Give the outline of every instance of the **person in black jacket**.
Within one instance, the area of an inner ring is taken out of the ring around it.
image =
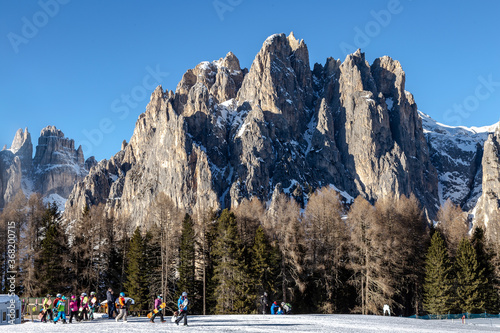
[[[112,288],[109,288],[107,292],[107,297],[108,315],[108,319],[113,319],[113,315],[115,308],[115,299],[114,297]]]
[[[268,296],[266,292],[264,292],[264,293],[261,297],[262,314],[266,314],[267,313],[268,305]]]

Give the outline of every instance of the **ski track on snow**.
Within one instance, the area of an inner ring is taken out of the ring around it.
[[[166,317],[167,322],[163,324],[158,320],[153,324],[146,318],[129,317],[128,323],[118,322],[104,318],[88,322],[68,324],[41,323],[37,320],[19,325],[0,325],[0,332],[16,333],[47,332],[95,333],[124,331],[129,332],[243,332],[251,333],[260,332],[273,333],[282,332],[349,333],[442,333],[465,332],[500,332],[500,319],[478,319],[468,320],[466,324],[462,324],[460,320],[425,320],[395,317],[351,315],[231,315],[216,315],[212,316],[188,316],[188,327],[181,325],[177,326],[170,322],[170,317]]]

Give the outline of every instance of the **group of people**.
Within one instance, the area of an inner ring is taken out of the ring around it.
[[[97,300],[95,291],[90,293],[90,298],[85,292],[80,295],[81,296],[71,295],[68,303],[70,316],[69,323],[72,323],[74,317],[77,322],[84,320],[93,320],[95,311],[99,304]],[[42,303],[42,308],[39,315],[41,321],[46,323],[48,317],[51,322],[57,323],[59,321],[66,325],[66,309],[67,297],[58,293],[54,300],[52,294],[47,294]]]
[[[127,322],[128,309],[130,306],[131,302],[130,298],[128,301],[125,297],[125,293],[120,291],[119,297],[115,298],[112,288],[109,288],[107,292],[107,302],[108,319],[115,319],[116,322],[123,319],[123,322]],[[114,314],[117,314],[115,318]]]
[[[275,301],[271,303],[270,309],[270,313],[274,315],[275,314],[290,314],[292,310],[290,303],[281,302],[279,306],[277,301]],[[261,304],[262,314],[267,314],[268,312],[269,307],[268,296],[266,292],[264,292],[264,293],[261,297]]]
[[[125,293],[121,292],[118,298],[115,298],[112,288],[109,288],[107,292],[108,318],[113,319],[118,322],[121,318],[124,322],[127,322],[127,313],[130,306],[130,299],[125,299]],[[183,292],[178,300],[178,310],[174,313],[175,321],[177,325],[183,320],[184,325],[188,326],[187,319],[189,301],[187,297],[187,292]],[[162,323],[167,322],[164,318],[164,306],[163,297],[160,293],[155,300],[154,306],[150,320],[153,324],[156,317],[159,315]],[[115,319],[114,314],[119,312]]]
[[[183,292],[179,298],[177,303],[178,309],[174,314],[174,318],[175,318],[174,322],[178,325],[183,320],[184,327],[188,325],[187,320],[189,301],[187,297],[187,292]],[[159,315],[162,323],[166,322],[164,319],[163,308],[164,310],[164,304],[162,295],[161,294],[157,296],[155,301],[154,306],[150,320],[151,323],[154,323],[154,319]]]

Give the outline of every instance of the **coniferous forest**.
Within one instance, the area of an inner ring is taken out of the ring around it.
[[[208,208],[188,214],[178,210],[170,198],[161,193],[149,209],[149,225],[135,226],[133,221],[116,219],[106,215],[102,206],[82,207],[84,217],[75,221],[65,221],[54,204],[44,207],[40,195],[33,194],[28,200],[21,193],[0,213],[1,233],[6,233],[8,224],[14,222],[17,239],[16,262],[17,266],[16,293],[22,297],[42,296],[48,293],[76,293],[96,291],[102,301],[108,286],[135,298],[135,310],[149,310],[156,295],[162,294],[170,309],[174,309],[180,292],[187,291],[191,300],[191,312],[198,314],[240,314],[260,312],[260,296],[266,291],[271,301],[291,303],[294,313],[343,313],[382,314],[383,305],[388,304],[395,315],[499,312],[500,250],[499,223],[480,224],[471,229],[462,210],[448,201],[439,210],[435,223],[428,223],[416,197],[384,198],[372,204],[360,197],[347,205],[332,188],[325,187],[310,194],[305,208],[285,194],[278,195],[268,207],[256,199],[246,200],[233,209],[216,212]],[[6,292],[8,264],[7,235],[0,233],[1,253],[2,293]]]

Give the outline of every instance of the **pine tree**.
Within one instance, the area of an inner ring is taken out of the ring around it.
[[[252,280],[253,288],[253,292],[251,297],[255,300],[257,295],[262,295],[265,291],[270,295],[276,292],[276,281],[278,276],[279,270],[280,257],[278,251],[269,243],[262,227],[263,226],[259,226],[256,231],[254,240],[254,244],[251,251],[252,255],[251,267],[253,282]]]
[[[127,255],[127,269],[126,267],[127,281],[125,284],[125,288],[129,297],[133,298],[135,302],[134,308],[138,310],[146,310],[148,307],[148,284],[146,272],[147,267],[145,253],[145,242],[141,234],[140,228],[137,226],[130,240],[129,249]]]
[[[492,262],[493,254],[486,248],[485,241],[485,237],[483,229],[479,227],[474,230],[471,242],[475,250],[479,264],[480,269],[484,271],[484,277],[480,278],[488,282],[483,285],[484,289],[481,292],[485,301],[485,308],[488,313],[498,313],[498,306],[499,298],[494,284],[495,278],[494,269]]]
[[[200,296],[195,287],[195,243],[194,224],[192,219],[189,214],[185,214],[182,224],[182,229],[179,252],[179,269],[178,267],[179,278],[177,285],[179,291],[187,291],[190,296],[191,302],[191,312],[197,313],[201,310],[198,304],[192,300],[199,300],[199,296]]]
[[[453,285],[450,276],[452,268],[448,256],[448,251],[446,248],[445,243],[439,231],[436,231],[431,238],[431,244],[428,250],[426,257],[424,295],[423,305],[426,312],[432,314],[445,314],[449,312],[452,307],[453,297]]]
[[[63,293],[68,291],[67,286],[68,273],[66,265],[68,248],[66,236],[62,230],[60,216],[57,205],[54,203],[49,205],[45,211],[42,221],[42,239],[40,252],[35,261],[36,278],[39,283],[41,293]]]
[[[463,312],[474,313],[484,312],[485,308],[485,296],[484,292],[487,286],[487,280],[485,277],[485,268],[482,268],[478,260],[476,252],[469,240],[464,238],[460,243],[455,260],[456,269],[456,281],[457,285],[456,294],[456,308]]]
[[[248,301],[247,296],[249,289],[249,281],[243,258],[242,247],[242,243],[237,228],[236,219],[234,214],[225,209],[219,218],[218,235],[215,241],[213,254],[217,260],[214,269],[214,279],[216,282],[215,294],[216,304],[216,313],[247,313],[250,309],[251,305]]]
[[[195,247],[196,265],[195,265],[197,281],[197,289],[200,290],[201,298],[201,312],[203,315],[214,313],[216,306],[215,295],[216,281],[213,277],[215,260],[214,255],[214,246],[217,236],[218,224],[217,217],[212,209],[202,207],[198,207],[195,215],[195,234],[197,247]]]
[[[420,205],[418,199],[412,194],[408,199],[404,195],[397,201],[396,208],[396,213],[401,223],[399,234],[394,235],[398,243],[397,249],[401,254],[401,273],[397,280],[396,286],[397,290],[396,298],[403,307],[402,316],[409,316],[413,314],[418,314],[422,312],[423,288],[425,273],[425,251],[430,245],[430,238]]]

